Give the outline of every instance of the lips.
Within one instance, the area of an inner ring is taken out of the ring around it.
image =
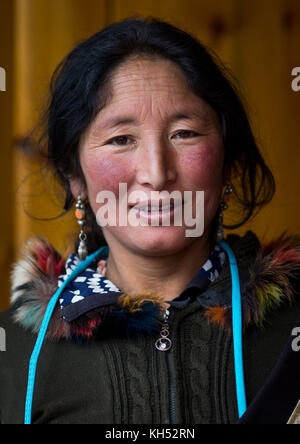
[[[174,208],[174,204],[172,203],[168,204],[159,204],[161,205],[154,204],[138,206],[133,207],[135,208],[135,209],[140,211],[152,213],[152,212],[156,212],[169,211]]]
[[[169,199],[167,200],[159,200],[157,201],[151,200],[140,202],[136,204],[131,206],[131,208],[133,208],[138,211],[150,213],[164,212],[164,211],[168,212],[172,210],[176,207],[183,204],[182,203],[181,201],[176,201],[175,199],[175,204],[173,199]]]
[[[182,199],[163,199],[161,200],[151,200],[138,202],[137,204],[131,206],[131,210],[136,213],[137,218],[141,220],[141,224],[151,225],[156,226],[172,226],[175,219],[175,214],[182,209]]]

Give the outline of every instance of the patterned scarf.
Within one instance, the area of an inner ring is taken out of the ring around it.
[[[100,260],[95,261],[82,273],[68,285],[59,300],[63,319],[70,322],[78,318],[84,314],[94,309],[108,305],[108,303],[116,303],[122,292],[115,284],[105,277],[106,267],[106,261],[109,250],[107,246]],[[187,287],[191,286],[197,280],[197,285],[202,291],[219,276],[220,272],[225,260],[225,253],[217,244],[200,270]],[[65,269],[66,273],[58,277],[58,286],[60,287],[80,262],[77,254],[73,253],[67,258]]]

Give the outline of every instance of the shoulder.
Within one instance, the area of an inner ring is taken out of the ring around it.
[[[295,320],[300,314],[300,236],[283,234],[269,242],[261,241],[253,232],[249,231],[242,237],[230,234],[226,240],[234,252],[238,263],[240,281],[244,328],[252,324],[263,328],[273,315],[282,313],[281,320],[285,319],[283,313]],[[231,302],[228,298],[225,304],[208,308],[207,316],[212,320],[230,328],[231,324]],[[231,283],[229,262],[227,259],[221,277],[211,287],[210,291],[225,291],[230,296]]]
[[[254,303],[260,304],[257,312],[256,323],[259,325],[263,323],[267,315],[271,311],[276,311],[282,306],[299,307],[300,273],[300,237],[296,235],[288,235],[284,233],[276,239],[266,243],[261,241],[254,261],[248,266],[249,276],[243,286],[244,296],[250,305]]]
[[[67,252],[63,257],[46,238],[35,236],[27,241],[24,246],[19,259],[13,264],[11,274],[11,317],[13,322],[36,334],[40,328],[44,313],[51,298],[58,288],[58,278],[64,271]],[[50,329],[48,337],[55,336],[55,332],[60,331],[62,336],[67,336],[68,332],[60,330],[68,326],[62,322],[59,311],[57,307],[54,311],[49,327]]]

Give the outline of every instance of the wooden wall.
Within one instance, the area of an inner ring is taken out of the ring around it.
[[[262,237],[269,239],[279,234],[284,230],[295,233],[300,232],[300,215],[299,204],[300,182],[299,176],[300,156],[298,130],[300,122],[300,94],[291,90],[291,72],[293,67],[300,66],[300,0],[96,0],[0,0],[0,63],[7,71],[7,91],[0,94],[1,183],[2,199],[0,273],[3,290],[0,299],[0,310],[9,304],[8,275],[11,263],[18,255],[25,240],[33,234],[46,236],[62,253],[77,233],[72,214],[49,222],[36,221],[25,212],[37,217],[49,218],[61,213],[61,202],[50,177],[40,177],[39,170],[40,164],[30,154],[30,146],[16,142],[26,139],[37,120],[43,106],[51,73],[62,58],[75,44],[112,22],[134,15],[160,17],[194,34],[217,53],[231,69],[242,86],[255,132],[266,160],[275,174],[277,190],[274,200],[257,216],[256,220],[237,231],[242,233],[251,228]]]

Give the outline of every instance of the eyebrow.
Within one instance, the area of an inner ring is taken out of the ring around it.
[[[101,126],[104,128],[108,128],[110,129],[115,128],[122,125],[129,124],[135,124],[139,121],[134,117],[115,117],[110,119],[109,119]],[[207,116],[194,111],[188,114],[180,113],[178,113],[173,114],[169,117],[169,121],[171,122],[182,119],[186,119],[188,120],[196,117],[207,121]]]

